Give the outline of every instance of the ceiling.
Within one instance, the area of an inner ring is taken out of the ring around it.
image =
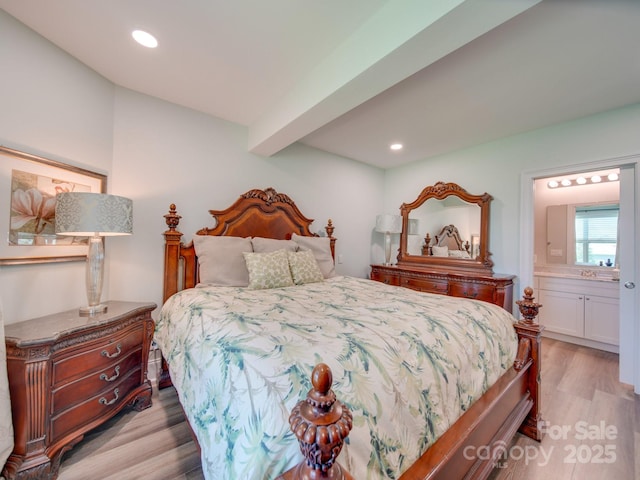
[[[631,0],[299,0],[0,0],[2,9],[115,84],[247,126],[249,151],[268,157],[296,142],[383,168],[388,168],[492,141],[499,138],[640,102],[640,0]],[[160,46],[152,50],[136,45],[129,33],[139,27],[157,36]],[[388,150],[395,141],[405,144],[399,153]]]

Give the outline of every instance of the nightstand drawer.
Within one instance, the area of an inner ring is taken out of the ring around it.
[[[419,279],[404,277],[401,281],[401,286],[415,290],[431,293],[444,294],[448,294],[449,290],[449,282],[441,280]]]
[[[54,416],[82,401],[111,386],[116,384],[123,378],[129,375],[131,371],[136,370],[140,373],[140,367],[142,359],[142,351],[140,347],[131,351],[117,362],[113,362],[109,365],[75,381],[63,384],[52,392],[52,413]]]
[[[75,432],[80,425],[88,425],[92,420],[109,415],[110,412],[119,408],[124,400],[130,392],[140,385],[140,367],[130,372],[118,382],[97,393],[85,401],[74,407],[68,409],[56,416],[52,416],[51,427],[51,436],[53,441],[57,441],[70,432]]]
[[[494,300],[495,286],[475,283],[464,283],[452,282],[451,285],[450,295],[457,297],[467,298],[485,301],[493,303]]]
[[[52,382],[54,386],[66,381],[85,375],[90,372],[106,368],[118,359],[124,358],[132,350],[141,346],[143,342],[143,328],[141,324],[136,324],[130,329],[89,344],[86,350],[75,349],[71,355],[64,355],[53,361]]]

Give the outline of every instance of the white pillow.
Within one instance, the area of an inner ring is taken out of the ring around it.
[[[448,247],[446,246],[433,246],[432,248],[432,252],[433,256],[440,257],[447,257],[448,255]]]
[[[264,289],[286,287],[294,284],[292,279],[286,250],[282,249],[274,252],[260,253],[247,252],[243,254],[249,274],[249,283],[248,287],[251,289]]]
[[[467,252],[463,250],[449,250],[448,254],[450,257],[457,258],[470,259],[471,257],[468,252]]]
[[[313,253],[310,249],[297,252],[287,252],[287,254],[293,282],[297,285],[308,283],[320,282],[324,280],[324,277],[320,269]]]
[[[298,245],[294,241],[290,240],[283,240],[259,237],[253,237],[251,240],[253,248],[253,252],[260,253],[271,252],[279,250],[284,249],[288,251],[294,252],[298,250]]]
[[[246,252],[252,252],[252,246],[250,238],[226,236],[195,235],[193,239],[194,247],[198,258],[200,283],[218,286],[249,286],[249,275],[243,255]]]
[[[292,240],[298,244],[300,250],[308,250],[312,251],[315,257],[324,278],[330,278],[335,276],[335,264],[331,252],[330,237],[321,237],[301,236],[293,232],[292,236]]]

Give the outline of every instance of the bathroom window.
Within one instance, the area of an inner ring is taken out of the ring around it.
[[[575,206],[575,242],[576,264],[603,265],[611,266],[617,263],[616,258],[617,248],[619,205],[605,205]]]

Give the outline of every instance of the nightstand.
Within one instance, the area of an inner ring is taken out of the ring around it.
[[[8,479],[56,478],[62,455],[80,441],[87,431],[103,423],[126,406],[141,410],[151,406],[152,387],[147,378],[147,365],[154,328],[151,312],[157,307],[154,303],[107,302],[107,312],[89,317],[80,315],[76,309],[5,326],[7,353],[7,366],[11,399],[15,445],[2,473]]]

